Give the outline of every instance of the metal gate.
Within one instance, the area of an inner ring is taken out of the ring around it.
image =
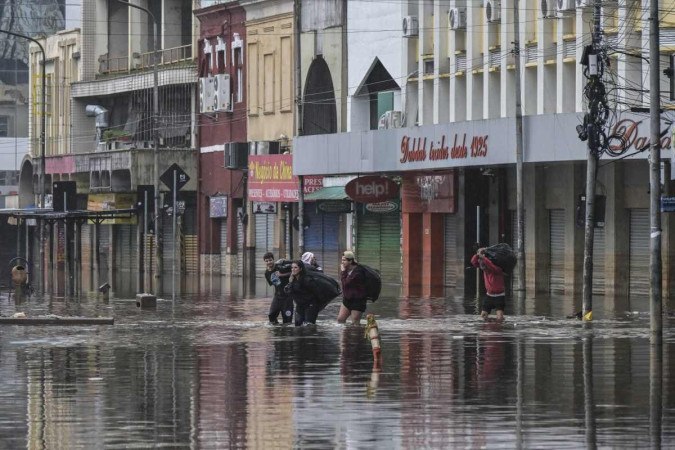
[[[239,206],[236,211],[237,215],[236,225],[237,227],[237,256],[236,271],[235,276],[243,276],[243,264],[245,248],[244,247],[244,227],[241,219],[240,219],[243,215],[243,209]]]
[[[227,224],[227,218],[220,218],[220,248],[221,274],[229,273],[226,268],[227,262],[228,261],[227,254],[228,241]]]
[[[445,266],[445,286],[456,287],[457,275],[459,268],[457,258],[457,217],[453,214],[445,214],[444,234]]]
[[[258,277],[263,277],[265,270],[265,264],[263,260],[263,255],[267,252],[273,251],[274,243],[274,232],[275,228],[276,214],[255,214],[255,228],[256,232],[255,237],[255,262],[254,266],[256,269],[254,274]],[[276,254],[275,258],[279,256]]]
[[[593,274],[592,293],[598,295],[604,295],[605,291],[605,228],[595,228],[594,231],[593,254]]]
[[[326,274],[339,278],[340,262],[339,235],[339,219],[340,215],[336,213],[326,213],[316,212],[312,204],[307,210],[307,215],[310,220],[310,225],[305,232],[305,250],[314,253],[316,258]]]
[[[650,222],[648,209],[630,209],[630,216],[629,243],[629,293],[631,300],[631,305],[634,305],[634,299],[647,300],[650,288],[649,275],[649,251],[650,245],[649,238]]]
[[[359,261],[380,270],[383,282],[396,283],[401,283],[401,233],[400,212],[381,214],[367,212],[359,214],[357,222],[357,257]]]
[[[565,209],[549,209],[550,239],[550,275],[549,279],[550,283],[550,292],[564,292],[565,286]]]
[[[114,243],[115,247],[115,262],[114,269],[119,272],[128,273],[136,273],[137,268],[136,257],[137,253],[135,232],[136,232],[135,225],[123,224],[118,225],[114,225],[113,228],[115,235]]]

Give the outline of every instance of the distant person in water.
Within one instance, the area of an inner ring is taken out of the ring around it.
[[[293,299],[285,292],[284,288],[288,284],[291,273],[289,269],[281,267],[274,261],[274,255],[270,252],[266,252],[263,258],[266,265],[265,278],[270,286],[274,286],[274,294],[268,313],[269,322],[273,324],[278,324],[278,317],[281,313],[283,324],[292,323],[293,319]]]
[[[505,296],[505,292],[504,273],[502,269],[491,261],[485,254],[486,248],[479,248],[476,253],[471,259],[471,263],[474,267],[479,268],[483,271],[483,276],[486,289],[486,295],[483,300],[481,308],[481,317],[486,321],[493,308],[496,312],[496,319],[500,322],[504,320]]]
[[[292,297],[295,304],[295,326],[299,326],[307,324],[315,324],[320,311],[324,309],[328,303],[320,300],[317,294],[315,285],[308,274],[309,270],[301,260],[294,260],[291,266],[291,276],[288,284],[285,288],[286,292]]]

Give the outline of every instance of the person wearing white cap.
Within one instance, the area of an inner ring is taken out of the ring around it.
[[[305,252],[301,257],[301,261],[304,263],[306,268],[311,270],[312,269],[321,272],[323,272],[323,268],[319,265],[317,260],[315,256],[312,252]]]

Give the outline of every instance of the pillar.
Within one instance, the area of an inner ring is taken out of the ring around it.
[[[550,252],[549,237],[550,230],[549,217],[545,202],[545,177],[544,168],[526,164],[524,168],[524,185],[529,187],[524,189],[525,219],[526,293],[530,296],[549,291]]]
[[[403,256],[403,271],[402,278],[403,282],[402,291],[403,296],[415,296],[419,295],[422,282],[422,276],[423,244],[422,233],[423,223],[422,214],[416,213],[402,213],[402,224],[403,246],[402,250]]]
[[[422,265],[422,297],[433,297],[442,296],[444,291],[444,218],[443,214],[425,213],[422,216],[422,226],[423,230],[422,239],[423,256]]]

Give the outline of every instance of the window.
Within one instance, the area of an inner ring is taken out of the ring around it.
[[[266,113],[274,113],[275,109],[274,93],[275,93],[275,76],[274,53],[268,53],[263,56],[263,111]]]
[[[236,78],[234,86],[235,86],[235,102],[243,102],[243,65],[242,48],[237,48],[232,51],[234,51],[234,64],[236,69],[235,74]]]
[[[8,116],[0,116],[0,137],[8,137],[9,135],[9,123]]]

